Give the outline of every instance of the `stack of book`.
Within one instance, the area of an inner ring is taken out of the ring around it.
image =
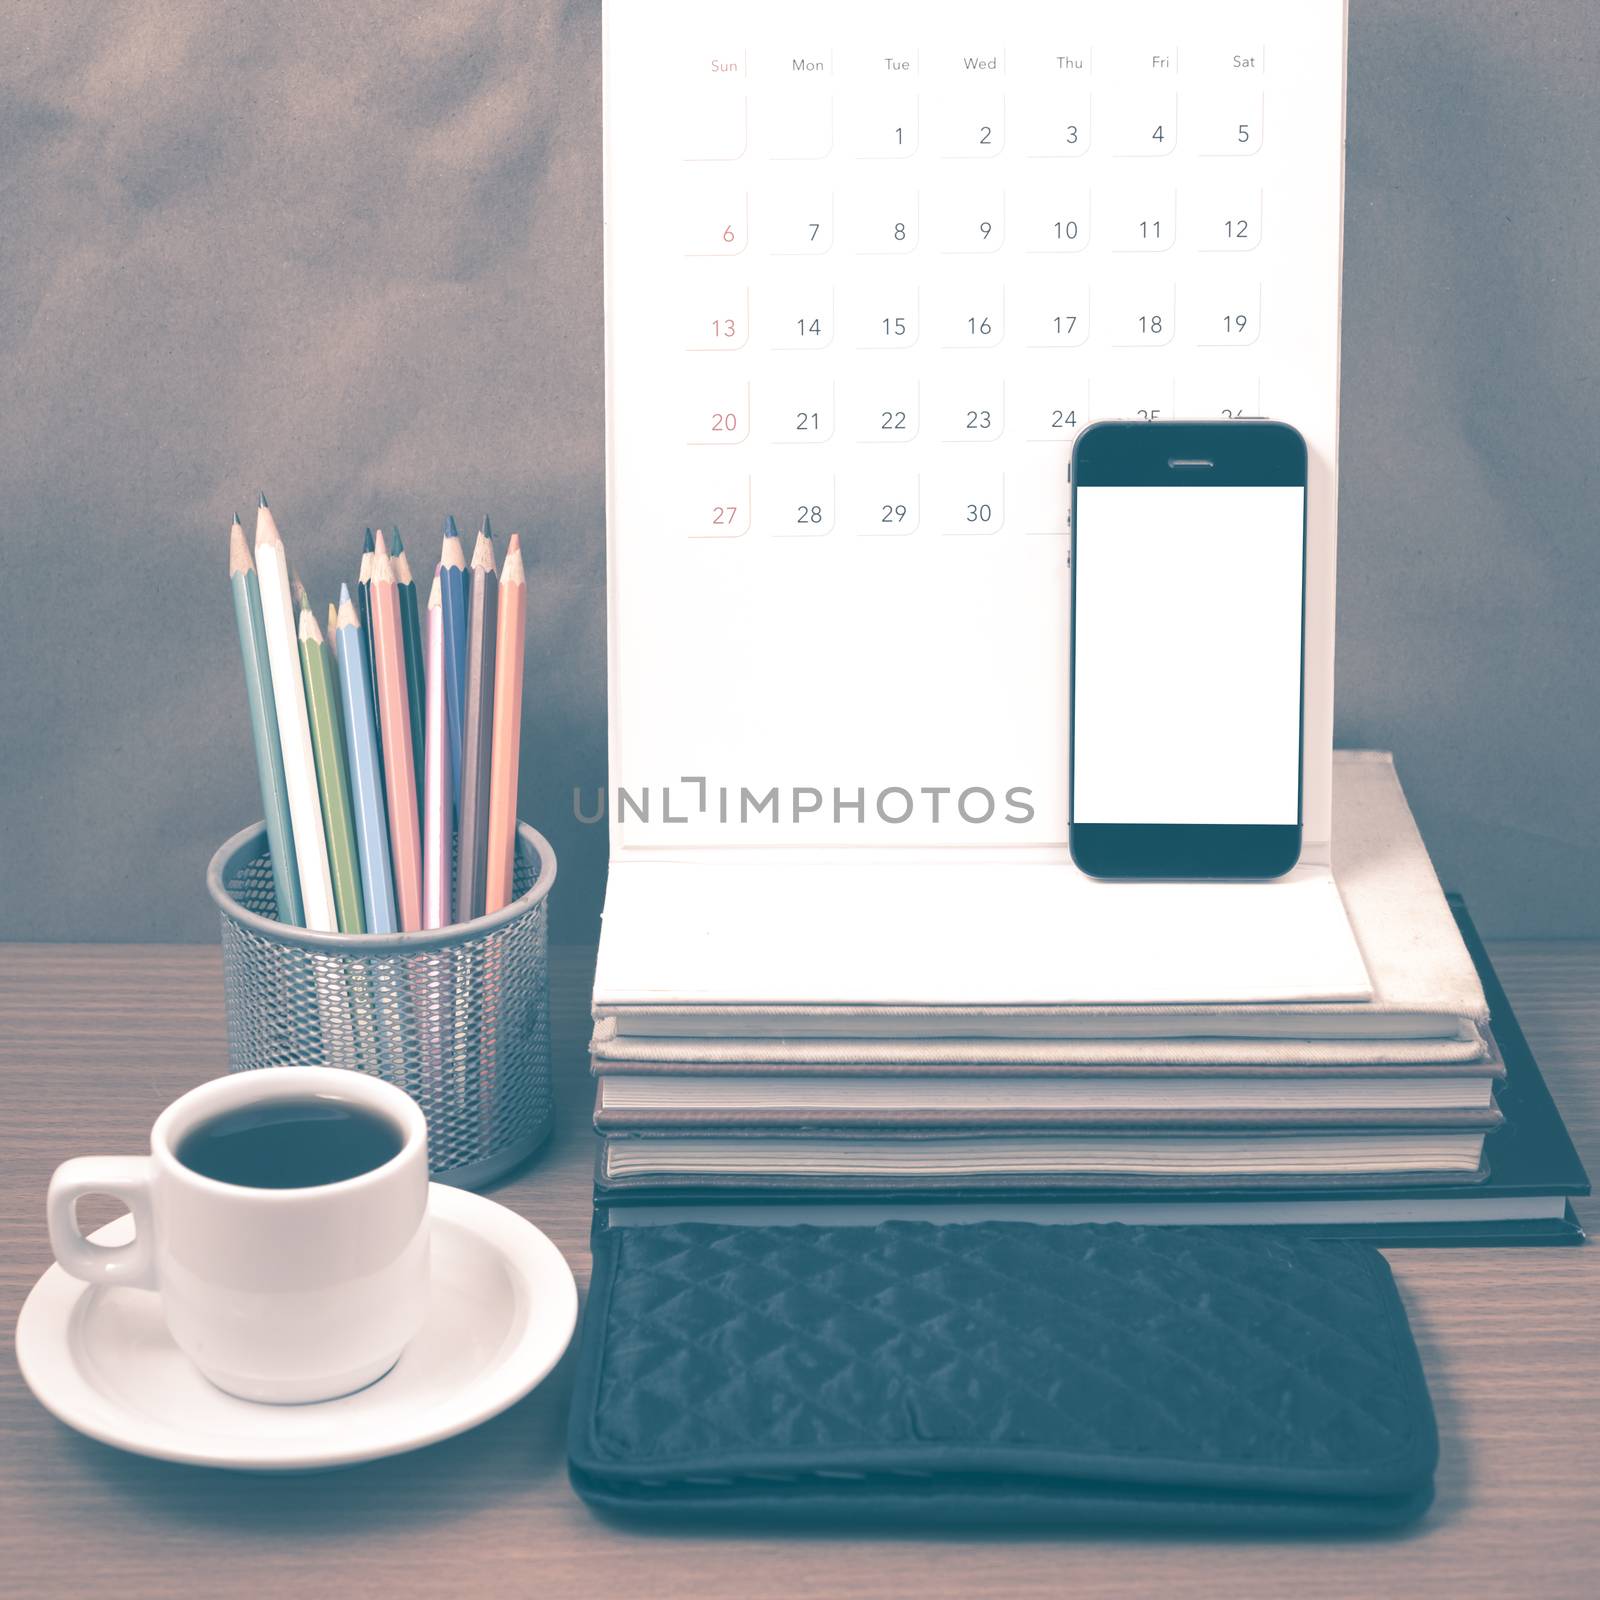
[[[814,1215],[819,1204],[875,1215],[1012,1214],[1090,1220],[1278,1223],[1393,1239],[1577,1238],[1566,1197],[1588,1191],[1582,1170],[1463,909],[1442,893],[1388,756],[1351,751],[1335,757],[1333,875],[1367,982],[1325,978],[1322,991],[1353,990],[1349,999],[1011,1004],[987,977],[976,995],[908,1006],[820,996],[799,1002],[781,982],[768,985],[781,1002],[755,1003],[743,975],[725,994],[617,994],[602,962],[591,1047],[600,1148],[596,1188],[614,1223],[662,1220],[760,1202],[763,1217]],[[1217,941],[1245,958],[1262,930],[1227,928]],[[1320,932],[1317,961],[1338,968],[1338,940]],[[741,970],[762,959],[755,939]]]

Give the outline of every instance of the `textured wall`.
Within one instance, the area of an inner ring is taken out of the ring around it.
[[[0,937],[54,939],[211,939],[216,927],[200,878],[210,847],[258,811],[224,576],[224,527],[265,484],[306,582],[319,597],[352,568],[363,523],[397,524],[431,561],[442,511],[522,531],[533,559],[523,809],[551,833],[562,861],[557,936],[592,933],[603,879],[604,831],[572,822],[571,788],[604,777],[603,477],[598,5],[489,0],[271,8],[197,0],[87,5],[17,0],[0,19]],[[1392,746],[1440,867],[1494,933],[1600,934],[1596,656],[1599,273],[1591,241],[1600,211],[1600,8],[1578,0],[1352,0],[1346,247],[1339,722],[1343,741]]]
[[[1390,746],[1442,876],[1467,894],[1486,933],[1600,936],[1600,269],[1593,242],[1600,219],[1600,7],[1589,0],[1355,0],[1351,3],[1343,345],[1337,723],[1340,742]]]

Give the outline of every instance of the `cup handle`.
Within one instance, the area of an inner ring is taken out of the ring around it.
[[[77,1157],[58,1166],[50,1182],[47,1203],[48,1232],[57,1262],[67,1274],[91,1284],[153,1289],[156,1285],[153,1214],[150,1184],[150,1157]],[[75,1203],[86,1194],[103,1194],[126,1204],[134,1217],[135,1237],[130,1243],[118,1246],[95,1245],[85,1238],[77,1225]]]

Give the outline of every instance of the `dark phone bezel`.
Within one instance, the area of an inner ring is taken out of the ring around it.
[[[1075,723],[1077,612],[1077,494],[1080,486],[1307,487],[1307,449],[1302,435],[1289,424],[1262,419],[1208,422],[1097,422],[1084,429],[1075,440],[1071,460],[1071,524],[1074,540],[1070,587],[1071,629],[1069,655],[1069,849],[1075,865],[1090,877],[1113,879],[1268,879],[1283,876],[1298,863],[1303,839],[1307,541],[1304,510],[1300,530],[1301,562],[1300,672],[1297,756],[1297,816],[1294,825],[1236,824],[1079,824],[1075,818]]]

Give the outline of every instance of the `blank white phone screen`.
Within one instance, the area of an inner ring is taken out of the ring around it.
[[[1305,490],[1300,487],[1080,487],[1076,499],[1072,793],[1074,821],[1094,824],[1289,824],[1299,819]]]

